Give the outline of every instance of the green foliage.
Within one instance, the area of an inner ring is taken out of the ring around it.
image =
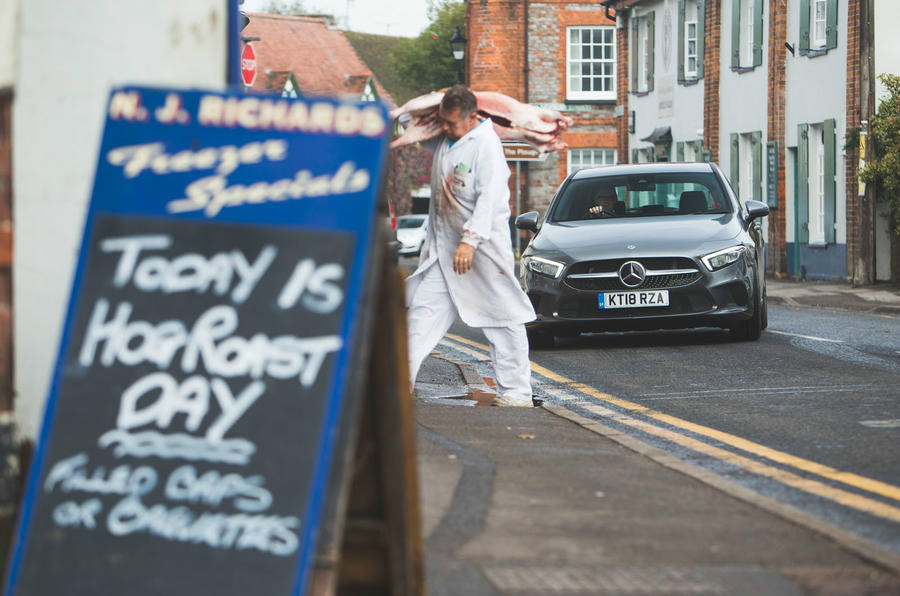
[[[889,74],[883,74],[878,77],[887,88],[889,95],[879,106],[876,114],[869,122],[868,152],[866,165],[860,172],[860,177],[866,184],[875,184],[879,198],[889,201],[892,215],[892,230],[900,237],[900,76]]]
[[[452,55],[449,41],[458,25],[461,32],[465,32],[465,3],[457,0],[438,0],[429,7],[428,16],[432,23],[416,38],[404,40],[393,49],[390,56],[394,67],[401,76],[421,94],[450,86],[457,82],[457,65]]]

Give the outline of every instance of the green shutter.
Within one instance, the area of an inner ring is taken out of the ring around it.
[[[810,46],[810,0],[800,0],[800,18],[799,41],[799,52],[802,57],[808,54]]]
[[[764,2],[758,0],[754,3],[753,26],[754,39],[753,48],[753,66],[761,66],[762,62],[763,27]]]
[[[739,156],[739,135],[735,133],[730,135],[731,143],[731,161],[730,165],[731,177],[730,181],[733,188],[739,196],[739,175],[740,169]]]
[[[837,47],[837,30],[838,0],[828,0],[826,7],[826,48],[832,49]]]
[[[685,80],[685,37],[685,10],[686,12],[685,0],[678,0],[678,5],[677,9],[678,17],[677,29],[678,33],[677,46],[677,79],[680,83]]]
[[[800,124],[798,127],[798,152],[797,161],[798,161],[796,186],[797,190],[797,207],[799,230],[799,241],[802,243],[809,243],[809,230],[808,226],[809,216],[809,202],[808,198],[809,186],[808,124]]]
[[[631,152],[631,163],[633,164],[637,164],[638,162],[638,150],[634,148]]]
[[[752,168],[752,191],[751,196],[754,201],[762,201],[762,143],[761,132],[758,131],[751,134]]]
[[[740,17],[741,0],[732,0],[732,11],[731,44],[732,48],[731,59],[731,68],[738,68],[741,66],[740,61]]]
[[[648,15],[648,35],[649,41],[648,72],[647,91],[654,91],[655,51],[655,12]]]
[[[825,243],[835,243],[835,235],[836,171],[835,130],[836,123],[835,119],[830,119],[823,122],[824,144],[824,211]]]
[[[676,143],[676,161],[680,162],[684,162],[684,147],[685,143],[680,141]]]
[[[638,85],[638,76],[640,49],[639,42],[639,25],[640,19],[636,17],[631,17],[631,40],[632,48],[631,55],[632,59],[631,78],[631,91],[636,92],[639,90]]]
[[[705,48],[705,31],[706,9],[706,0],[698,0],[697,9],[698,18],[697,41],[698,62],[697,67],[697,75],[698,79],[704,78]]]

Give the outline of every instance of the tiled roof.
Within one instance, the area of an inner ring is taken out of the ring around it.
[[[323,17],[309,17],[261,14],[250,13],[250,24],[240,33],[245,37],[260,37],[259,41],[252,42],[256,51],[259,73],[252,88],[262,91],[282,88],[286,79],[285,73],[293,73],[302,95],[352,95],[358,98],[371,74],[370,70],[360,59],[342,32],[328,27]],[[376,80],[375,85],[380,98],[392,104],[390,96]]]

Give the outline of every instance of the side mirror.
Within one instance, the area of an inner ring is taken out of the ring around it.
[[[520,215],[516,218],[515,223],[516,228],[523,230],[528,230],[536,233],[538,230],[539,213],[536,211],[532,211]]]
[[[758,201],[749,200],[745,202],[748,223],[756,219],[768,216],[770,211],[767,205]]]

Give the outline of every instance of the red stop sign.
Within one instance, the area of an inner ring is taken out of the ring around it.
[[[251,43],[246,43],[241,54],[241,74],[244,85],[248,87],[252,86],[257,76],[257,61],[255,51]]]

